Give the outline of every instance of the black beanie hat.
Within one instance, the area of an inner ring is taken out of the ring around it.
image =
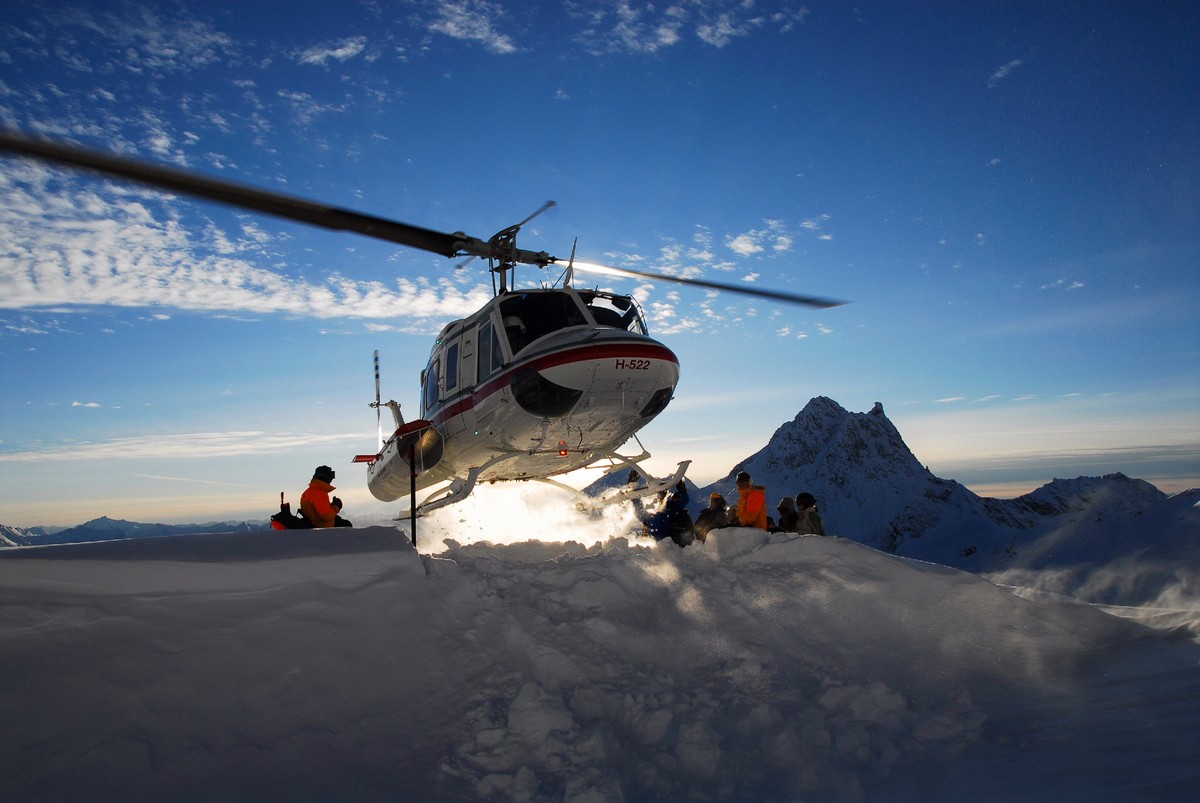
[[[316,468],[313,475],[313,479],[321,480],[327,482],[332,482],[335,477],[335,473],[333,469],[326,465],[321,465]]]

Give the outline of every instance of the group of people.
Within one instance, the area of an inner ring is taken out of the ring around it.
[[[810,492],[800,492],[795,498],[783,496],[776,508],[778,518],[768,516],[765,487],[754,484],[749,473],[742,470],[736,477],[737,500],[734,506],[729,506],[721,493],[711,493],[708,507],[693,521],[686,509],[690,497],[682,479],[671,492],[659,491],[657,505],[652,511],[645,510],[638,499],[634,499],[635,509],[644,525],[644,533],[660,541],[669,537],[682,547],[696,540],[705,541],[710,530],[728,527],[752,527],[772,532],[826,535],[815,497]],[[631,471],[629,482],[635,485],[638,475]]]
[[[800,492],[795,498],[783,497],[777,505],[778,519],[768,516],[765,487],[754,484],[749,473],[743,470],[736,476],[737,503],[731,508],[721,494],[713,493],[710,497],[709,507],[700,513],[695,522],[696,537],[702,541],[710,530],[726,527],[752,527],[772,532],[826,535],[815,497],[810,492]]]

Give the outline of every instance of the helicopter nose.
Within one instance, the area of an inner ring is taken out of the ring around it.
[[[679,377],[678,359],[668,348],[648,338],[632,342],[612,343],[601,346],[596,344],[559,353],[553,359],[532,365],[514,376],[511,385],[515,401],[530,414],[548,418],[585,415],[590,417],[612,416],[624,419],[649,419],[660,413],[671,399]]]

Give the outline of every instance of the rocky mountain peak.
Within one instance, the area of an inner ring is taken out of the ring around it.
[[[748,471],[758,484],[769,485],[770,495],[794,495],[803,489],[818,495],[818,488],[827,496],[830,490],[839,489],[839,496],[849,493],[858,496],[854,489],[864,483],[894,485],[898,482],[923,481],[931,477],[917,460],[878,402],[869,413],[851,413],[832,399],[821,396],[812,399],[793,419],[778,428],[764,447],[734,467],[723,484],[728,486],[739,471]]]

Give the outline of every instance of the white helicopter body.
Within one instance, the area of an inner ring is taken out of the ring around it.
[[[448,324],[439,335],[421,379],[421,421],[405,424],[398,418],[396,430],[375,456],[361,455],[354,460],[368,463],[368,488],[377,499],[390,502],[409,494],[413,486],[409,450],[418,431],[424,435],[416,480],[417,490],[460,478],[470,483],[550,478],[607,460],[614,466],[633,466],[636,459],[623,457],[616,451],[668,405],[679,378],[679,360],[669,348],[648,336],[643,316],[631,296],[571,288],[519,290],[500,295],[471,317]],[[470,492],[468,488],[450,490],[451,502]],[[432,499],[422,509],[442,506]]]

